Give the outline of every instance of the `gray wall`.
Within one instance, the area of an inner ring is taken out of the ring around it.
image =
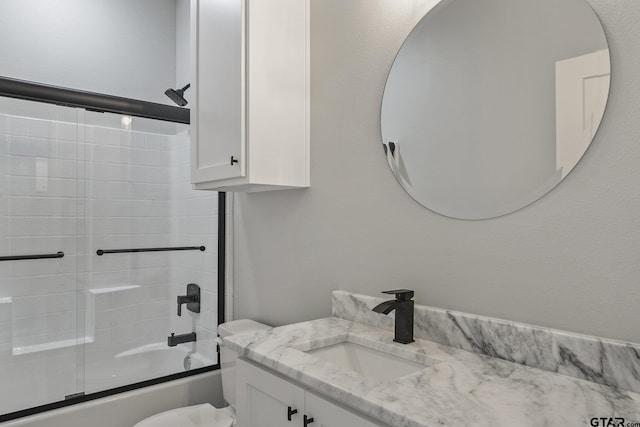
[[[176,3],[176,50],[175,54],[176,64],[176,87],[183,87],[192,80],[191,71],[192,66],[191,61],[190,30],[190,0],[174,0]],[[193,90],[186,90],[184,97],[189,100]]]
[[[250,317],[276,325],[330,315],[330,291],[337,288],[375,295],[381,290],[402,287],[415,288],[418,303],[613,338],[640,342],[637,318],[640,311],[640,157],[640,85],[637,72],[640,67],[640,3],[636,0],[589,0],[603,22],[610,43],[612,59],[612,86],[607,111],[594,142],[574,171],[553,192],[521,211],[492,220],[464,221],[440,217],[417,204],[398,185],[387,166],[381,148],[379,113],[385,79],[398,47],[424,11],[426,1],[364,0],[312,0],[312,52],[311,189],[235,196],[235,318]]]
[[[0,3],[0,76],[8,77],[174,105],[164,94],[165,89],[176,84],[176,0],[5,0]]]

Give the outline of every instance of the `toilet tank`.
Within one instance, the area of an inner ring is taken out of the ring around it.
[[[228,402],[231,407],[235,408],[236,386],[235,380],[236,378],[235,371],[238,354],[221,344],[220,347],[220,361],[224,399]],[[272,327],[247,319],[242,319],[224,323],[218,326],[218,334],[223,338],[236,334],[266,330]]]

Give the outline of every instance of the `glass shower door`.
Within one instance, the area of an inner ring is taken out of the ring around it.
[[[84,156],[82,139],[82,110],[0,97],[0,378],[0,415],[62,400],[68,396],[83,392],[84,350],[87,338],[85,332],[83,287],[84,255],[84,185]]]
[[[189,129],[186,125],[11,99],[0,98],[0,379],[0,417],[10,413],[157,378],[211,367],[218,363],[216,345],[218,313],[217,276],[217,193],[192,190],[189,177]],[[182,316],[177,315],[177,297],[185,294],[189,283],[200,287],[200,313],[182,308]],[[192,337],[189,341],[170,347],[167,339],[172,333]]]
[[[115,114],[87,112],[85,121],[86,143],[86,182],[88,255],[86,329],[93,342],[86,349],[86,393],[92,393],[217,364],[216,336],[217,322],[217,193],[193,190],[189,181],[190,142],[187,125]],[[182,306],[182,316],[177,316],[177,296],[185,294],[189,283],[198,284],[201,294],[200,313],[194,313]],[[170,334],[188,334],[196,332],[196,340],[170,347],[167,339]]]

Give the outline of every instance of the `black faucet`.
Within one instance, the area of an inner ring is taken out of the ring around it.
[[[414,301],[410,299],[414,297],[414,291],[406,289],[397,289],[399,290],[382,291],[386,294],[395,294],[396,299],[383,302],[372,309],[375,312],[387,315],[392,311],[396,309],[394,337],[394,341],[399,343],[408,344],[415,341],[413,337],[414,309]]]
[[[174,347],[180,344],[188,342],[195,342],[196,340],[196,334],[197,333],[193,332],[192,333],[188,333],[179,335],[175,335],[175,333],[171,333],[171,334],[172,335],[167,338],[169,348],[170,347]]]

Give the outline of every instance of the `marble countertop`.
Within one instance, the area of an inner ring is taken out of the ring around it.
[[[640,394],[626,391],[587,381],[445,346],[417,338],[415,343],[404,345],[393,342],[393,332],[342,319],[332,317],[273,328],[266,331],[234,335],[224,339],[224,343],[243,357],[258,363],[388,425],[395,427],[440,426],[590,426],[591,418],[621,417],[627,423],[640,422]],[[305,351],[347,341],[398,355],[403,358],[429,365],[420,371],[389,381],[378,381],[309,355]]]

